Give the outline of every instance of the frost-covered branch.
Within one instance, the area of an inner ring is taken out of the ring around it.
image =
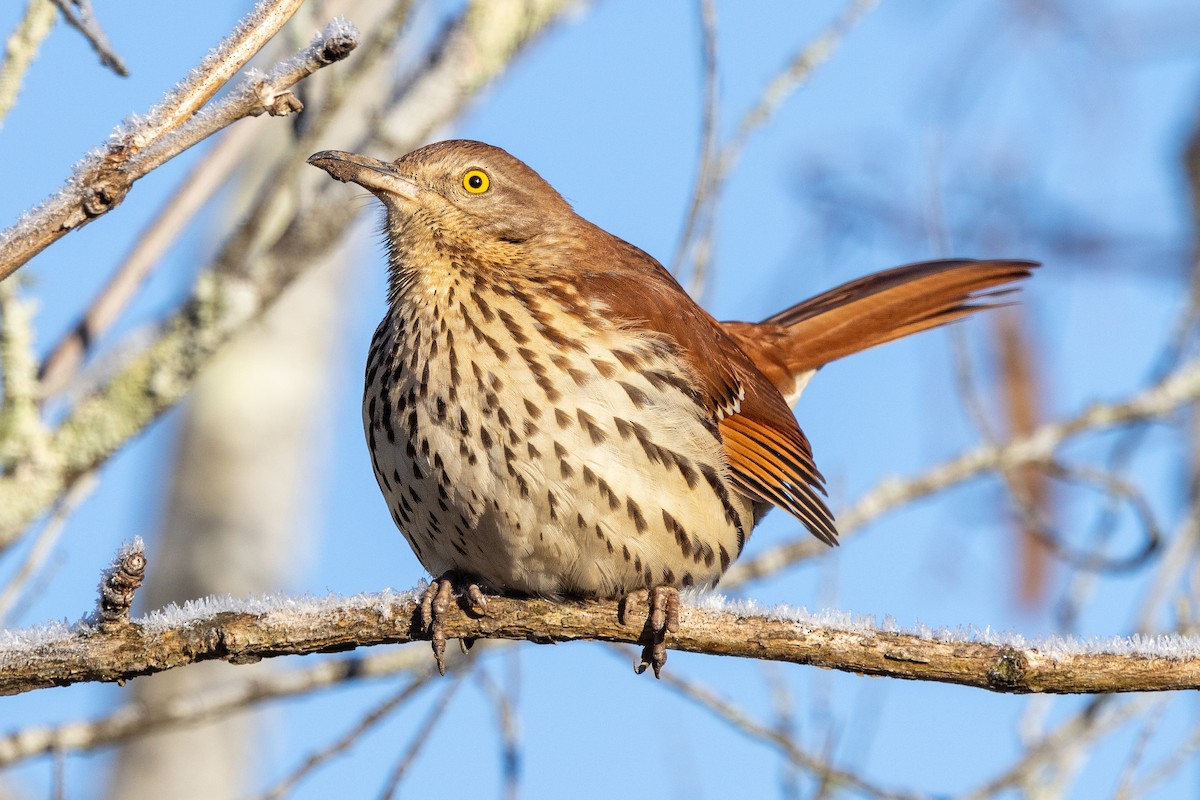
[[[79,163],[64,188],[19,220],[14,226],[0,233],[0,281],[65,234],[84,225],[119,204],[137,179],[217,130],[239,118],[264,113],[288,113],[301,107],[286,89],[320,67],[344,58],[357,43],[357,32],[343,23],[332,23],[309,47],[265,77],[253,76],[207,114],[198,112],[292,16],[303,0],[264,0],[243,22],[143,119],[135,119],[118,128],[103,147]]]
[[[811,614],[801,609],[759,607],[712,597],[683,605],[679,632],[667,636],[667,646],[673,650],[804,664],[862,674],[959,684],[1008,693],[1092,693],[1200,689],[1200,638],[1174,635],[1090,641],[1062,638],[1030,643],[1016,636],[977,631],[906,631],[836,612]],[[89,681],[123,681],[210,659],[246,664],[277,656],[339,651],[372,645],[420,641],[428,635],[418,627],[419,593],[388,592],[347,597],[305,598],[271,597],[254,600],[212,599],[157,612],[130,623],[98,625],[93,621],[0,633],[0,695]],[[636,610],[628,614],[629,624],[621,625],[615,601],[566,602],[490,597],[487,616],[477,618],[455,607],[445,623],[448,637],[522,640],[543,643],[589,640],[639,644],[644,629]]]

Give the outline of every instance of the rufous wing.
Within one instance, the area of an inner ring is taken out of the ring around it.
[[[717,424],[734,482],[743,493],[758,501],[779,506],[798,518],[816,537],[830,545],[837,544],[833,515],[823,500],[823,479],[815,465],[811,447],[782,395],[719,323],[697,305],[663,268],[649,256],[627,244],[636,253],[623,253],[624,260],[640,257],[647,262],[623,271],[608,270],[581,276],[591,295],[600,298],[629,324],[662,333],[673,343],[696,377],[695,396]]]

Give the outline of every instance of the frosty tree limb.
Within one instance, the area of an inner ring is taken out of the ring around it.
[[[293,15],[303,0],[265,0],[145,118],[121,127],[98,152],[82,161],[63,189],[20,219],[14,226],[0,233],[0,281],[62,236],[119,205],[137,179],[217,130],[239,118],[264,113],[287,113],[300,107],[286,90],[304,76],[347,55],[358,40],[345,25],[334,25],[288,63],[290,68],[249,80],[209,114],[197,113]]]
[[[748,608],[710,603],[705,606],[684,604],[679,632],[667,636],[667,645],[674,650],[805,664],[863,674],[957,684],[1008,693],[1099,693],[1200,689],[1200,639],[1193,637],[1134,638],[1092,643],[1069,640],[1038,643],[988,636],[973,637],[947,632],[885,630],[844,616],[809,615],[801,611]],[[390,593],[319,599],[275,598],[253,601],[211,601],[142,618],[133,623],[82,624],[68,628],[9,632],[0,636],[0,696],[47,687],[94,681],[121,681],[211,659],[245,664],[276,656],[340,651],[367,646],[418,641],[427,636],[417,626],[419,595]],[[556,643],[581,640],[639,643],[645,608],[630,610],[631,625],[620,625],[615,601],[568,602],[490,597],[487,617],[475,618],[455,606],[445,623],[448,636]]]

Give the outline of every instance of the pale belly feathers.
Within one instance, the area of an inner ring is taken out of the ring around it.
[[[539,297],[533,310],[518,300],[497,296],[489,303],[395,304],[377,331],[368,364],[363,416],[376,474],[394,520],[425,567],[436,577],[454,569],[493,589],[548,596],[610,597],[658,584],[712,586],[739,552],[754,522],[751,500],[733,491],[716,429],[686,393],[687,377],[660,341],[639,331],[578,325],[538,344],[539,324],[553,310],[553,301]]]

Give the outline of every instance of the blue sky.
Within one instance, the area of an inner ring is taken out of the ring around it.
[[[1200,84],[1200,12],[1182,2],[1062,2],[1063,18],[1031,15],[1018,23],[1005,2],[884,1],[750,143],[721,200],[717,245],[704,304],[720,318],[757,319],[841,281],[896,264],[944,255],[1026,257],[1048,262],[1021,294],[1043,353],[1052,414],[1068,414],[1142,385],[1185,298],[1190,221],[1179,163]],[[501,145],[536,168],[586,217],[669,263],[679,236],[695,172],[701,103],[697,13],[691,2],[593,4],[546,35],[449,133]],[[710,797],[780,794],[781,760],[593,644],[519,648],[488,659],[493,676],[518,672],[525,794],[605,797],[634,791]],[[705,682],[760,716],[769,716],[773,681],[791,693],[802,743],[820,751],[831,734],[834,759],[888,787],[938,793],[958,792],[1003,769],[1019,749],[1015,724],[1034,705],[1056,720],[1086,701],[997,696],[971,690],[676,653],[667,669]],[[981,481],[887,516],[828,557],[747,589],[758,600],[894,617],[901,625],[990,626],[1036,636],[1056,631],[1052,608],[1020,613],[1012,602],[1010,515],[996,482]],[[160,4],[139,0],[97,8],[134,76],[124,81],[100,70],[79,36],[61,27],[50,36],[0,134],[5,154],[0,225],[53,190],[77,160],[127,114],[146,109],[229,29],[249,3]],[[819,374],[797,408],[838,509],[889,475],[911,475],[981,440],[955,391],[949,335],[937,331],[835,364]],[[347,593],[413,586],[424,573],[392,526],[369,469],[359,421],[361,368],[371,332],[383,310],[382,253],[367,241],[354,285],[330,420],[331,464],[320,491],[319,543],[290,591]],[[90,606],[96,577],[124,537],[154,532],[161,502],[153,491],[170,456],[175,415],[169,415],[106,467],[97,495],[71,520],[42,593],[20,622],[76,618]],[[37,333],[44,348],[61,334],[189,164],[187,155],[139,183],[119,210],[57,244],[21,272],[41,301]],[[723,137],[798,46],[816,36],[840,9],[837,2],[718,4]],[[476,686],[466,685],[405,784],[412,794],[456,784],[492,794],[500,773],[492,710]],[[283,774],[308,750],[342,731],[395,686],[377,681],[271,706],[263,781]],[[297,797],[373,794],[421,717],[420,707],[401,715],[300,788]],[[4,727],[96,716],[114,707],[120,688],[84,686],[0,700]],[[158,317],[186,292],[198,254],[212,250],[201,225],[158,272],[111,343]],[[1146,575],[1107,577],[1077,632],[1103,636],[1129,631]],[[1178,515],[1180,487],[1167,467],[1176,429],[1154,429],[1134,473],[1165,520]],[[1083,765],[1072,798],[1107,795],[1138,733],[1131,728],[1105,742]],[[1196,722],[1194,701],[1176,697],[1148,744],[1157,756]],[[69,796],[90,797],[107,764],[103,754],[68,761]],[[748,554],[794,536],[799,524],[775,512],[756,530]],[[1061,229],[1123,243],[1098,252],[1070,251],[1044,233]],[[1072,492],[1064,502],[1067,523],[1086,524],[1098,505],[1094,496]],[[15,771],[18,784],[40,794],[52,767],[42,760]],[[988,355],[987,322],[962,325],[977,357]],[[1194,764],[1161,790],[1166,798],[1196,787]],[[1071,450],[1081,461],[1104,454],[1103,437]],[[11,30],[21,3],[0,6],[0,30]],[[948,233],[944,245],[928,233],[939,214]],[[262,118],[243,125],[287,124]]]

